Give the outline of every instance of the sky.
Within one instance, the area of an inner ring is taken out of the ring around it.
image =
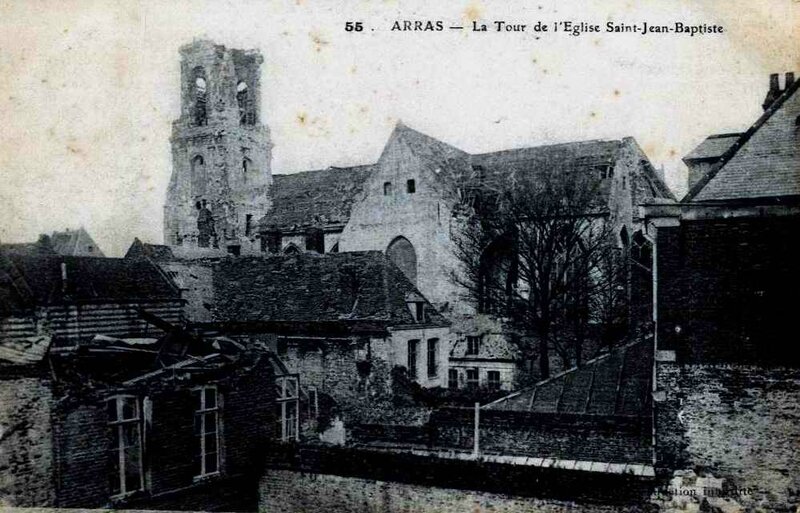
[[[208,38],[232,48],[258,48],[262,53],[262,121],[270,127],[273,141],[273,174],[375,162],[397,120],[471,153],[577,140],[635,137],[656,167],[665,166],[668,183],[679,196],[686,189],[683,156],[710,134],[744,130],[759,117],[770,73],[800,70],[800,2],[796,0],[608,0],[598,1],[514,0],[420,1],[224,1],[0,0],[0,242],[36,241],[37,234],[84,226],[108,256],[122,256],[134,237],[159,244],[162,240],[162,208],[171,171],[170,126],[180,113],[178,48],[196,38]],[[575,36],[527,31],[519,33],[448,30],[433,33],[390,31],[395,20],[442,20],[446,26],[506,20],[511,23],[582,21],[605,27],[605,23],[719,24],[726,32],[713,35],[592,33]],[[361,21],[365,28],[361,33],[345,31],[346,21]]]

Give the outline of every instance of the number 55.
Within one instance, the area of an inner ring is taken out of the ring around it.
[[[350,32],[354,31],[359,32],[363,31],[363,27],[362,22],[352,22],[348,21],[345,25],[345,30],[349,32]]]

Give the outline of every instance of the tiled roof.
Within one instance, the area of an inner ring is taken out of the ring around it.
[[[245,322],[250,321],[281,321],[302,322],[325,321],[380,321],[387,326],[410,325],[416,324],[405,302],[409,293],[420,293],[381,251],[337,253],[322,255],[303,254],[287,256],[226,259],[216,264],[214,270],[215,317],[221,321]],[[447,321],[428,303],[427,308],[429,324],[444,325]]]
[[[374,165],[334,168],[283,175],[274,175],[271,189],[272,201],[271,210],[259,221],[262,229],[276,227],[282,230],[300,229],[313,226],[345,225],[349,219],[352,206],[356,197],[362,190],[363,184],[373,169]]]
[[[488,409],[548,413],[584,414],[611,416],[647,416],[650,402],[653,347],[651,341],[641,341],[617,348],[606,354],[589,361],[579,368],[574,368],[537,384],[533,387],[499,400],[487,406]]]
[[[800,86],[800,80],[790,86],[737,141],[721,158],[722,164],[717,170],[709,172],[693,187],[682,201],[723,201],[774,198],[800,195],[800,145],[798,141],[798,117],[800,113],[800,95],[796,94]]]
[[[742,133],[727,133],[725,134],[717,134],[709,136],[699,145],[683,158],[684,161],[712,159],[716,159],[720,157],[741,137]]]
[[[29,307],[32,301],[37,306],[105,301],[114,302],[143,301],[161,299],[178,300],[181,294],[153,263],[146,261],[109,258],[59,256],[29,256],[9,255],[3,261],[0,270],[0,312],[16,311]],[[14,282],[14,276],[21,276],[21,281]],[[67,279],[62,278],[64,271]]]
[[[170,246],[144,243],[136,237],[126,253],[125,258],[129,259],[134,258],[149,258],[155,261],[167,261],[174,260],[175,257]]]

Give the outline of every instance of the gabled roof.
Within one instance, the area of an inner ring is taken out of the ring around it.
[[[29,256],[9,255],[0,261],[0,313],[25,310],[33,306],[95,302],[131,302],[161,300],[180,300],[180,293],[168,279],[150,261],[107,258],[60,256]]]
[[[456,147],[434,138],[398,122],[385,147],[384,152],[396,141],[402,141],[416,155],[441,171],[440,178],[455,183],[480,169],[488,179],[505,180],[515,173],[524,173],[536,168],[535,164],[552,162],[565,171],[592,171],[604,166],[614,166],[627,145],[638,147],[633,139],[583,141],[506,150],[481,154],[471,155]],[[363,190],[366,180],[380,163],[344,168],[335,168],[284,175],[274,175],[271,210],[259,221],[262,231],[272,227],[285,231],[312,227],[343,226],[348,222],[353,204]],[[639,172],[634,174],[632,188],[635,204],[654,197],[674,199],[672,194],[642,153],[643,160],[639,162]],[[603,184],[601,200],[607,200],[610,189],[610,180]]]
[[[581,367],[572,369],[539,383],[533,387],[511,395],[487,405],[487,409],[552,413],[579,414],[610,416],[649,416],[653,346],[652,341],[640,341],[617,348],[608,353],[587,362]]]
[[[682,158],[684,162],[690,161],[707,160],[714,160],[723,156],[743,134],[741,133],[727,133],[723,134],[716,134],[709,136],[695,148]]]
[[[259,222],[262,230],[274,227],[283,230],[301,229],[313,226],[322,227],[333,225],[344,226],[349,219],[352,206],[356,197],[362,190],[365,181],[373,169],[375,165],[364,165],[342,168],[333,168],[283,175],[274,175],[271,189],[272,203],[271,209]]]
[[[56,253],[63,255],[74,256],[85,256],[104,257],[103,253],[92,238],[84,228],[81,227],[76,230],[66,230],[62,232],[53,232],[50,237],[52,245]]]
[[[148,258],[157,261],[170,261],[175,259],[175,256],[169,246],[146,243],[144,243],[136,237],[133,242],[125,254],[124,259]]]
[[[220,261],[214,268],[215,319],[225,322],[247,322],[282,321],[306,323],[335,321],[339,322],[376,321],[386,327],[416,324],[406,303],[409,293],[419,294],[418,290],[383,253],[375,251],[361,252],[332,253],[324,255],[303,254],[290,256],[237,258]],[[447,325],[445,319],[428,303],[428,324]]]
[[[681,202],[702,201],[723,201],[774,198],[800,195],[800,145],[798,141],[797,119],[790,119],[784,110],[787,105],[796,105],[800,97],[795,97],[800,85],[800,81],[796,81],[777,98],[758,119],[720,158],[721,166],[709,172],[691,189]]]

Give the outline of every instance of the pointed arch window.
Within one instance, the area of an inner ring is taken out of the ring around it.
[[[249,88],[245,81],[239,81],[237,85],[236,92],[237,101],[239,112],[240,125],[255,125],[255,114],[253,110],[253,104]]]
[[[244,157],[242,161],[242,179],[245,184],[249,181],[252,174],[252,162],[248,157]]]
[[[193,196],[201,196],[205,194],[207,178],[206,168],[204,159],[202,155],[197,155],[191,159],[191,188]]]
[[[412,284],[417,285],[417,258],[415,249],[409,240],[404,237],[400,236],[393,240],[387,248],[386,254],[393,263],[399,268]]]

